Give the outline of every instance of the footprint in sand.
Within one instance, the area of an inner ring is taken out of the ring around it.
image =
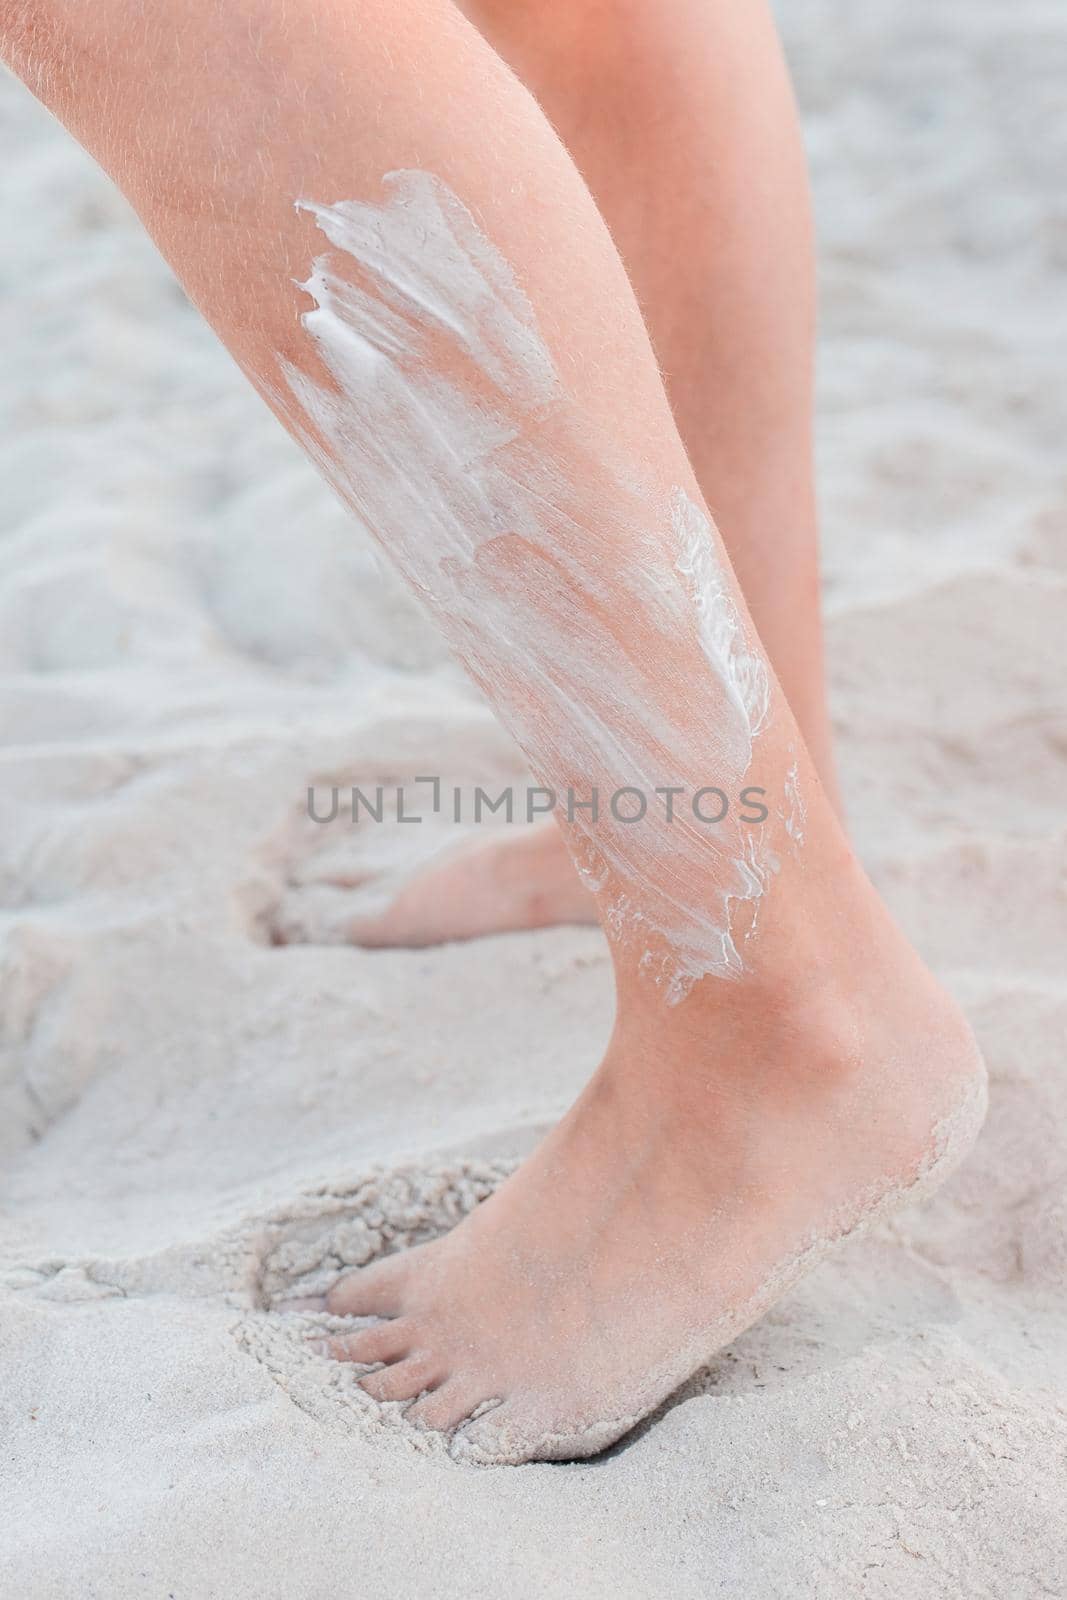
[[[515,1166],[513,1161],[461,1160],[373,1173],[351,1183],[324,1186],[265,1219],[257,1229],[261,1241],[256,1289],[257,1308],[244,1316],[234,1330],[239,1346],[260,1363],[298,1408],[333,1430],[365,1434],[387,1432],[399,1437],[406,1446],[449,1459],[444,1439],[404,1423],[402,1404],[377,1403],[359,1387],[359,1380],[372,1368],[332,1360],[315,1352],[310,1341],[318,1334],[350,1330],[361,1320],[336,1317],[314,1307],[340,1273],[384,1255],[424,1243],[449,1230],[495,1189]]]

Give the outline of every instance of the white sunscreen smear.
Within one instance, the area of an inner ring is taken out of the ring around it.
[[[599,893],[611,937],[634,943],[646,971],[675,1002],[703,975],[734,976],[745,970],[731,921],[739,903],[758,901],[773,869],[757,826],[740,821],[738,798],[770,707],[769,673],[732,598],[708,517],[680,488],[660,506],[627,483],[563,386],[532,310],[509,267],[447,186],[424,172],[389,174],[381,202],[302,203],[331,245],[303,287],[316,303],[301,319],[328,380],[281,362],[290,395],[279,402],[328,479],[424,601],[547,787],[580,800],[599,790],[599,815],[575,806],[569,835],[586,882]],[[695,817],[689,799],[700,784],[717,785],[731,800],[729,815],[715,826]],[[682,790],[669,823],[660,791]],[[615,814],[607,802],[622,788],[638,792],[620,800]]]

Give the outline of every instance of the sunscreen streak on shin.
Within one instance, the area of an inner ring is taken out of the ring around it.
[[[798,849],[804,844],[804,831],[807,818],[806,805],[800,787],[798,760],[794,759],[786,774],[784,786],[784,798],[788,811],[783,814],[785,829],[794,849]]]
[[[303,286],[316,303],[301,321],[332,382],[317,381],[291,362],[280,363],[293,401],[282,400],[295,430],[335,488],[417,591],[530,760],[539,780],[559,793],[600,791],[600,812],[575,808],[570,842],[587,883],[604,898],[605,920],[613,937],[645,947],[642,964],[676,1001],[702,976],[736,976],[744,969],[731,926],[731,907],[763,895],[771,869],[761,850],[761,831],[730,816],[711,827],[683,809],[669,825],[654,790],[712,781],[736,798],[769,713],[770,687],[765,661],[751,648],[704,512],[678,488],[665,506],[651,506],[613,467],[561,384],[530,307],[508,266],[449,188],[428,173],[400,172],[386,176],[383,202],[302,203],[332,245]],[[648,800],[646,816],[634,822],[611,813],[607,800],[618,788],[638,789]]]

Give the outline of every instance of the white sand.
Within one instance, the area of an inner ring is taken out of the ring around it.
[[[505,738],[193,313],[106,180],[15,84],[0,83],[3,144],[0,509],[2,1063],[0,1067],[0,1588],[4,1597],[158,1597],[162,1600],[572,1596],[1023,1597],[1064,1594],[1067,1319],[1067,877],[1065,873],[1067,562],[1065,19],[1052,3],[791,0],[784,10],[819,191],[825,294],[821,430],[833,686],[848,800],[858,844],[902,920],[972,1014],[992,1067],[992,1113],[974,1158],[930,1207],[846,1249],[604,1460],[486,1472],[458,1466],[376,1410],[262,1304],[295,1280],[450,1219],[558,1114],[593,1065],[609,1024],[609,973],[595,932],[557,931],[423,953],[368,954],[315,942],[345,908],[322,880],[428,844],[432,828],[323,833],[299,822],[307,781],[442,772],[470,782],[519,770]],[[306,942],[272,949],[265,931],[280,923]]]

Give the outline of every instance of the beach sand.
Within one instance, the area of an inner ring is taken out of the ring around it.
[[[1067,385],[1066,25],[1056,5],[797,0],[780,8],[815,173],[823,284],[819,443],[833,703],[850,821],[862,855],[903,924],[971,1016],[991,1067],[991,1115],[972,1159],[931,1203],[841,1250],[617,1448],[590,1463],[484,1470],[458,1465],[305,1345],[303,1320],[269,1308],[371,1254],[447,1227],[553,1122],[594,1066],[610,1026],[610,966],[596,930],[554,930],[420,952],[365,952],[338,945],[335,931],[381,875],[460,835],[454,825],[317,827],[303,815],[308,785],[397,783],[428,772],[468,786],[520,777],[523,763],[417,613],[190,308],[121,198],[17,83],[0,81],[4,167],[0,331],[0,1028],[0,1593],[23,1600],[264,1600],[705,1596],[1006,1600],[1067,1593],[1062,1511],[1067,1497]]]

